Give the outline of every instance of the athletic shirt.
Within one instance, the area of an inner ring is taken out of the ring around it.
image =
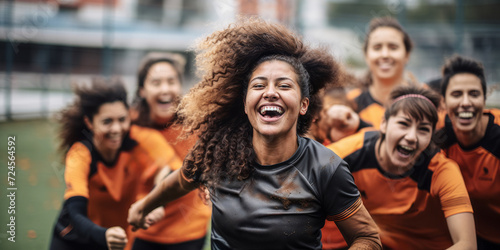
[[[385,249],[445,249],[453,244],[445,218],[458,213],[472,212],[470,201],[459,169],[456,163],[448,158],[440,151],[427,149],[422,152],[412,169],[403,175],[395,176],[382,170],[375,156],[375,145],[380,136],[379,131],[361,131],[361,132],[332,144],[328,146],[348,163],[362,197],[363,203],[378,226],[380,230],[381,241]],[[331,243],[341,244],[338,242],[325,242],[328,239],[340,239],[340,233],[333,223],[327,222],[323,231],[325,235],[324,244]]]
[[[298,136],[298,148],[292,157],[285,161],[274,165],[263,166],[256,163],[252,164],[254,170],[248,178],[242,181],[236,180],[220,184],[212,197],[213,210],[212,217],[212,249],[321,249],[321,231],[326,219],[337,221],[347,219],[360,209],[361,203],[358,191],[346,163],[334,153],[316,141]]]
[[[446,117],[445,126],[443,130],[446,136],[445,138],[440,138],[444,141],[443,150],[447,156],[457,162],[460,168],[462,174],[475,212],[474,216],[477,234],[481,237],[496,244],[500,244],[500,125],[500,110],[495,109],[485,110],[484,115],[489,116],[488,123],[484,137],[475,145],[466,148],[461,146],[458,142],[453,129],[452,124],[448,116]]]
[[[159,167],[172,164],[179,159],[172,153],[168,153],[173,151],[167,144],[159,132],[152,129],[144,128],[132,125],[129,132],[124,139],[115,161],[111,163],[105,162],[90,141],[84,140],[73,144],[66,156],[65,180],[66,184],[64,209],[68,210],[70,219],[68,227],[62,230],[56,227],[56,231],[60,231],[59,236],[63,236],[74,230],[83,237],[100,246],[106,246],[106,241],[104,235],[106,229],[110,227],[119,226],[126,230],[128,226],[127,220],[128,210],[138,197],[140,184],[156,173]],[[79,218],[76,222],[75,218]]]
[[[146,230],[137,230],[135,236],[140,239],[152,242],[166,244],[174,244],[203,238],[207,234],[208,225],[211,215],[211,208],[203,203],[200,197],[199,190],[197,189],[180,198],[165,205],[165,215],[163,219],[150,227]],[[173,148],[173,152],[177,155],[179,159],[184,159],[188,152],[196,142],[197,136],[192,136],[184,140],[177,141],[177,137],[181,135],[181,129],[169,127],[160,131],[166,140]],[[170,166],[172,170],[178,170],[183,164],[176,164]]]
[[[379,129],[385,110],[382,104],[375,100],[371,95],[368,90],[354,89],[347,94],[347,98],[354,101],[357,105],[357,112],[360,118],[364,121],[371,124],[375,129]]]

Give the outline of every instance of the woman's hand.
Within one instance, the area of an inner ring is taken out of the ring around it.
[[[127,241],[127,236],[125,230],[120,227],[116,226],[114,227],[108,228],[105,233],[106,242],[107,242],[108,249],[113,250],[120,250],[124,249],[125,246],[128,240]]]
[[[329,136],[331,141],[334,142],[339,140],[347,136],[354,134],[357,130],[360,124],[360,119],[358,114],[349,107],[344,105],[334,105],[328,109],[327,113],[326,122],[330,128]]]
[[[152,225],[156,223],[162,219],[165,215],[165,208],[162,206],[160,206],[149,213],[145,218],[145,220],[148,225]]]
[[[127,221],[131,226],[132,224],[132,231],[135,231],[139,229],[148,229],[150,225],[148,223],[145,218],[144,211],[144,206],[143,204],[145,199],[144,198],[140,200],[131,205],[129,209]]]
[[[201,186],[198,192],[199,192],[198,194],[203,203],[208,206],[211,206],[210,193],[207,187],[205,186]]]

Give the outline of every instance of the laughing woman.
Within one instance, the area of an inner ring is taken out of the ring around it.
[[[184,125],[201,136],[185,160],[182,169],[171,174],[143,199],[133,205],[129,212],[129,222],[137,228],[149,228],[143,217],[157,207],[173,200],[204,184],[210,190],[213,209],[212,218],[212,249],[321,249],[321,230],[326,219],[335,220],[347,240],[355,248],[380,249],[380,244],[377,229],[362,203],[357,189],[345,163],[331,151],[315,141],[302,137],[306,132],[317,109],[317,92],[328,83],[335,83],[339,73],[337,64],[326,51],[308,47],[293,33],[283,26],[269,23],[256,19],[247,19],[234,24],[207,37],[198,46],[197,64],[203,74],[202,79],[182,100],[178,114]]]
[[[66,184],[63,208],[55,225],[50,250],[106,249],[123,249],[128,242],[127,227],[127,212],[130,205],[138,199],[137,188],[144,178],[150,175],[155,175],[159,168],[169,165],[181,164],[179,159],[172,153],[168,154],[172,150],[157,131],[130,125],[129,111],[127,101],[127,93],[121,81],[95,78],[90,86],[79,86],[75,90],[78,99],[61,113],[61,149],[66,152],[65,180]]]
[[[385,249],[475,249],[476,245],[472,209],[464,182],[456,163],[446,157],[436,148],[431,146],[431,140],[438,118],[436,108],[441,99],[436,93],[416,87],[398,87],[391,94],[392,105],[387,108],[379,131],[361,131],[328,146],[348,163],[367,209],[379,227],[382,243]],[[328,223],[323,232],[325,237],[333,237],[337,233]]]
[[[459,164],[474,210],[474,215],[478,239],[478,249],[500,249],[500,196],[500,109],[485,109],[486,91],[486,85],[484,69],[480,62],[460,56],[454,56],[447,61],[443,68],[443,78],[441,90],[448,115],[445,120],[445,126],[439,133],[439,142],[447,156]]]
[[[182,127],[173,125],[175,118],[175,112],[181,98],[185,58],[179,54],[153,52],[146,55],[139,68],[138,79],[138,85],[135,104],[133,110],[137,112],[134,123],[141,126],[153,128],[159,131],[176,152],[174,152],[181,160],[185,157],[196,141],[196,136],[192,136],[188,139],[177,139],[182,136]],[[150,249],[173,250],[177,249],[188,250],[201,250],[204,245],[211,212],[209,207],[199,198],[199,190],[195,190],[164,207],[163,219],[147,230],[141,230],[135,233],[132,245],[132,250]],[[177,166],[171,165],[172,170],[179,169],[181,165]]]

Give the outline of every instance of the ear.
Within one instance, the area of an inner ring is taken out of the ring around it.
[[[301,102],[301,106],[300,111],[299,110],[300,115],[305,115],[307,112],[309,104],[309,99],[307,98],[303,98]]]
[[[387,122],[385,118],[383,118],[381,123],[380,126],[380,130],[382,134],[386,134],[387,130]]]
[[[143,87],[139,87],[139,95],[141,98],[145,98],[144,95],[145,97],[144,90],[144,85]]]
[[[87,127],[90,131],[93,131],[93,128],[92,123],[88,117],[86,116],[84,116],[84,122]]]

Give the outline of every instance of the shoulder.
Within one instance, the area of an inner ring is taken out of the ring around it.
[[[344,158],[353,153],[359,150],[364,147],[367,142],[373,139],[379,135],[378,131],[371,127],[368,127],[361,130],[354,134],[344,138],[327,146],[327,148],[338,154],[340,157]]]
[[[142,146],[150,144],[161,144],[161,145],[165,143],[165,140],[162,134],[158,131],[154,129],[135,125],[132,125],[130,129],[130,138],[134,140],[140,145]]]
[[[77,162],[91,162],[92,160],[92,153],[91,155],[92,147],[91,149],[92,145],[91,143],[80,142],[76,142],[71,146],[66,155],[66,161]]]
[[[296,165],[299,169],[304,168],[301,172],[308,171],[319,172],[323,173],[325,171],[332,173],[336,171],[337,167],[343,162],[342,158],[332,151],[320,143],[312,139],[308,138],[299,137],[299,143],[303,145],[300,147],[302,151],[300,156]]]
[[[362,89],[358,88],[354,88],[356,89],[353,89],[347,92],[347,99],[349,100],[353,100],[359,96],[362,92]]]

